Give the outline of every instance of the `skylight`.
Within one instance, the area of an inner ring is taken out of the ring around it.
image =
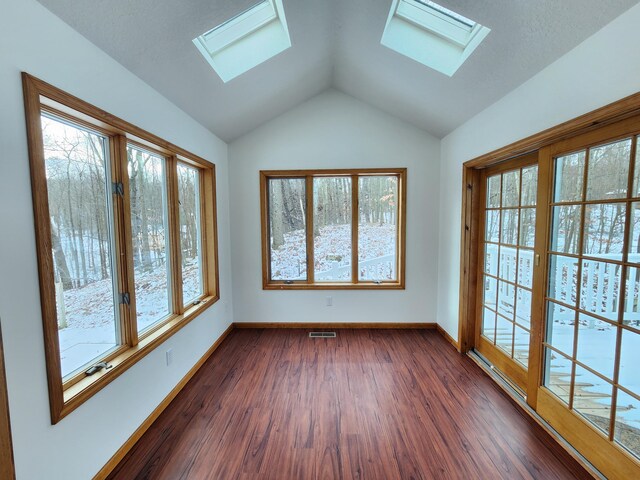
[[[382,45],[451,77],[491,31],[483,26],[472,20],[429,0],[394,0],[381,41]]]
[[[225,83],[271,58],[291,46],[290,38],[282,4],[282,0],[265,0],[194,39],[194,44],[216,72]]]

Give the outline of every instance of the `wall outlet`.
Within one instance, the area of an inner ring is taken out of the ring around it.
[[[329,296],[330,297],[326,297],[326,306],[329,307],[333,305],[333,298]]]
[[[168,349],[166,352],[166,365],[169,366],[173,361],[173,351],[172,349]]]

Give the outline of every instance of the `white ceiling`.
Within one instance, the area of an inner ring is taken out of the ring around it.
[[[492,29],[490,34],[454,76],[450,78],[382,46],[380,41],[392,0],[283,0],[293,47],[224,85],[193,44],[192,39],[255,4],[259,0],[38,0],[46,7],[225,141],[229,142],[328,88],[334,87],[419,127],[441,138],[528,79],[635,4],[634,0],[438,0],[442,5]]]

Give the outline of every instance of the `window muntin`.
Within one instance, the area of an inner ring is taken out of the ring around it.
[[[219,299],[217,266],[215,168],[213,164],[27,74],[23,73],[31,174],[45,352],[52,423],[58,422]],[[162,192],[158,174],[145,198],[165,196],[162,202],[154,200],[156,230],[164,226],[164,248],[169,266],[168,281],[166,296],[168,315],[154,318],[155,323],[148,325],[137,322],[136,301],[140,295],[134,263],[134,234],[136,222],[132,219],[130,175],[130,146],[151,156],[158,172],[164,168]],[[198,215],[203,249],[199,248],[204,277],[202,293],[197,304],[183,306],[179,234],[178,163],[188,164],[198,170],[201,201]],[[69,347],[86,342],[87,338],[101,345],[95,353],[86,347],[81,353],[87,354],[72,364],[64,357]],[[58,319],[66,321],[70,329],[76,321],[85,321],[83,335],[67,335],[71,330],[60,333]],[[85,294],[81,302],[68,302],[69,296]],[[65,244],[75,244],[76,252],[69,251]],[[75,237],[60,243],[61,234],[68,236]],[[60,150],[68,150],[66,161]]]
[[[177,168],[178,174],[178,193],[180,209],[180,242],[181,248],[183,292],[184,304],[187,305],[199,299],[203,294],[204,289],[202,247],[201,193],[200,184],[200,174],[199,170],[190,166],[180,163]]]
[[[132,240],[136,310],[138,331],[142,332],[165,319],[172,312],[171,299],[171,261],[169,247],[169,232],[166,173],[166,159],[145,149],[129,144],[127,148]]]
[[[265,289],[282,288],[404,288],[404,219],[405,169],[373,170],[320,170],[261,172],[263,243],[263,285]]]
[[[88,365],[104,357],[121,343],[113,258],[113,232],[111,196],[109,192],[111,177],[108,147],[108,139],[104,136],[50,115],[41,115],[50,220],[52,254],[54,262],[54,277],[56,300],[58,335],[62,377],[67,378]]]

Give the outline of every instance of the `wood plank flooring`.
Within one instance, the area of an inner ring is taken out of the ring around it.
[[[115,479],[404,479],[551,479],[592,478],[542,428],[521,412],[484,372],[467,357],[460,356],[436,330],[338,330],[336,339],[309,339],[305,330],[234,330],[117,467],[108,478]]]

